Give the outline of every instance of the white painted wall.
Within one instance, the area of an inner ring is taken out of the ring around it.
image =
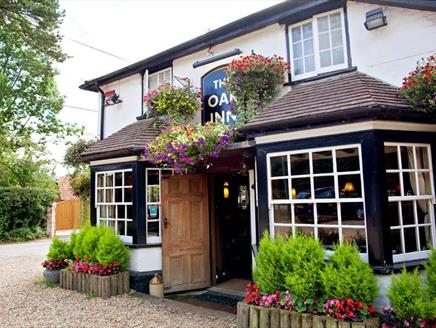
[[[130,251],[131,256],[128,269],[131,271],[142,272],[157,271],[162,270],[162,247],[152,247],[150,248],[139,248],[137,249],[131,248]]]
[[[422,57],[426,57],[436,52],[436,12],[424,11],[388,6],[381,6],[387,18],[388,25],[371,31],[366,30],[363,24],[365,20],[365,12],[380,7],[380,5],[361,3],[350,1],[347,4],[352,62],[353,66],[357,66],[358,70],[397,86],[401,86],[403,77],[415,68],[416,61]]]
[[[136,121],[136,117],[141,115],[141,93],[142,83],[140,74],[136,74],[134,75],[107,85],[103,86],[102,89],[105,92],[112,90],[116,90],[117,93],[122,101],[121,103],[114,105],[105,107],[104,122],[104,139],[122,128]]]

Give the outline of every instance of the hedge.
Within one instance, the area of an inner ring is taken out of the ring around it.
[[[26,187],[0,187],[0,240],[5,238],[9,232],[22,228],[35,228],[37,227],[44,228],[46,225],[47,210],[56,198],[56,194],[52,190]]]

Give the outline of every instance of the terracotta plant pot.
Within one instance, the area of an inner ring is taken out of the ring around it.
[[[59,283],[60,277],[60,270],[46,270],[48,269],[44,270],[43,275],[45,281],[51,283]]]

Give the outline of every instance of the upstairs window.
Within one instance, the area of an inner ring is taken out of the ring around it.
[[[149,75],[148,82],[148,92],[150,92],[156,90],[162,83],[167,82],[171,83],[172,79],[172,75],[171,68],[166,69]]]
[[[347,61],[343,12],[341,10],[315,16],[311,19],[306,21],[289,27],[290,31],[289,35],[290,39],[290,49],[292,61],[291,66],[293,79],[296,80],[313,76],[317,74],[339,69],[345,68]]]

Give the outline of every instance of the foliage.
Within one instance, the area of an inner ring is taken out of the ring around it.
[[[325,265],[324,260],[325,250],[321,244],[311,236],[299,234],[297,236],[289,238],[285,250],[286,263],[290,263],[285,279],[285,286],[297,301],[301,301],[309,303],[321,295],[322,291],[321,277],[321,273]]]
[[[81,258],[88,257],[92,261],[96,261],[97,259],[98,244],[100,239],[107,229],[102,226],[97,227],[91,226],[86,229],[82,240],[81,247]]]
[[[428,298],[434,302],[436,302],[436,249],[432,248],[429,258],[429,262],[426,266],[426,275],[427,279],[426,286]]]
[[[190,169],[200,166],[207,169],[211,164],[211,158],[217,158],[219,154],[232,140],[231,133],[227,129],[225,125],[220,123],[208,123],[204,126],[198,125],[183,125],[170,127],[152,141],[146,144],[144,154],[144,158],[155,165],[174,168],[180,172],[186,169]]]
[[[45,269],[49,271],[59,270],[63,269],[68,266],[68,261],[66,260],[47,260],[42,263],[42,265]]]
[[[375,313],[375,308],[373,305],[367,306],[360,300],[356,301],[351,298],[344,300],[332,299],[334,300],[329,300],[323,305],[324,313],[334,318],[342,321],[346,320],[355,321],[362,321],[366,319]]]
[[[64,164],[70,167],[74,167],[75,168],[79,167],[82,163],[81,158],[82,153],[88,149],[90,147],[96,143],[96,141],[94,140],[88,140],[80,139],[76,142],[71,144],[66,150],[66,152],[64,156]]]
[[[86,199],[90,195],[91,183],[91,177],[89,169],[87,170],[82,172],[78,172],[70,177],[70,183],[71,187],[76,195],[80,196]]]
[[[342,245],[336,245],[334,249],[334,254],[329,258],[329,262],[324,270],[321,274],[322,284],[323,282],[324,295],[326,299],[346,299],[350,298],[358,301],[360,300],[366,304],[371,304],[377,296],[378,292],[378,286],[375,276],[367,263],[363,262],[360,257],[358,248],[350,244],[344,244]]]
[[[430,313],[429,312],[429,307],[427,303],[426,294],[423,285],[423,280],[417,269],[410,273],[404,268],[399,276],[392,275],[392,281],[387,290],[387,295],[398,319],[402,321],[411,319],[412,318],[426,319]]]
[[[18,237],[33,234],[41,231],[46,226],[46,220],[47,208],[51,205],[55,198],[55,196],[51,190],[35,188],[28,188],[14,187],[8,188],[0,187],[0,239],[9,239],[14,240]]]
[[[255,283],[249,282],[245,289],[246,295],[244,302],[248,304],[252,304],[264,307],[270,307],[281,308],[286,310],[290,310],[294,308],[295,303],[292,299],[291,295],[289,291],[285,291],[284,296],[280,291],[276,291],[274,294],[266,295],[261,295],[259,288]]]
[[[201,108],[200,94],[199,90],[191,86],[188,79],[184,79],[185,85],[181,87],[172,86],[168,83],[164,83],[155,90],[145,96],[144,101],[147,107],[151,110],[151,114],[166,115],[172,120],[174,124],[183,124],[188,123],[190,119],[192,119],[193,114]]]
[[[258,113],[272,100],[279,90],[279,86],[283,83],[288,64],[280,57],[275,56],[271,57],[265,57],[261,55],[240,56],[241,57],[232,61],[226,69],[227,77],[226,88],[236,100],[233,104],[235,113],[237,114],[237,121],[242,125],[252,118]]]
[[[71,250],[69,246],[69,242],[62,240],[57,237],[54,237],[51,243],[48,254],[47,255],[48,260],[54,261],[57,260],[67,260],[72,258],[72,255]]]
[[[116,263],[111,263],[107,265],[102,265],[97,262],[93,262],[90,266],[88,270],[88,273],[92,275],[106,276],[115,274],[121,271],[121,267],[120,264]]]
[[[382,328],[395,328],[399,327],[420,328],[427,327],[436,328],[436,319],[421,319],[415,316],[404,320],[399,319],[394,310],[388,307],[389,308],[382,308]]]
[[[92,227],[92,226],[88,225],[90,226],[86,226],[80,230],[80,232],[74,237],[74,241],[73,239],[71,239],[73,250],[73,254],[75,258],[85,258],[86,254],[83,250],[83,242],[84,238],[88,232]]]
[[[290,258],[285,255],[286,249],[286,241],[279,235],[272,239],[266,231],[259,244],[258,254],[255,260],[256,265],[253,273],[253,277],[256,283],[259,287],[262,293],[271,294],[286,289],[285,282],[285,278],[287,274],[291,269],[292,263],[286,262]]]
[[[0,237],[0,239],[7,241],[21,242],[26,241],[39,239],[44,238],[47,236],[46,231],[42,228],[38,226],[33,226],[35,227],[23,227],[17,228],[4,232],[3,237]]]
[[[121,239],[117,236],[113,230],[107,227],[101,237],[98,243],[98,248],[96,257],[98,261],[101,265],[106,266],[110,264],[119,264],[121,270],[125,270],[128,264],[130,255],[129,249],[125,246]]]
[[[57,115],[61,110],[63,105],[63,97],[59,94],[54,78],[56,73],[54,66],[57,62],[61,62],[66,58],[61,49],[61,38],[58,32],[63,14],[57,0],[50,0],[36,1],[25,0],[21,1],[0,1],[0,103],[1,149],[7,147],[14,151],[23,147],[27,141],[31,138],[42,144],[46,143],[47,137],[54,136],[61,138],[79,131],[74,125],[61,122]]]
[[[425,59],[423,58],[417,62],[417,65],[414,71],[409,73],[409,75],[403,79],[403,84],[400,90],[400,94],[408,101],[411,107],[417,110],[436,115],[436,56],[432,55]]]

